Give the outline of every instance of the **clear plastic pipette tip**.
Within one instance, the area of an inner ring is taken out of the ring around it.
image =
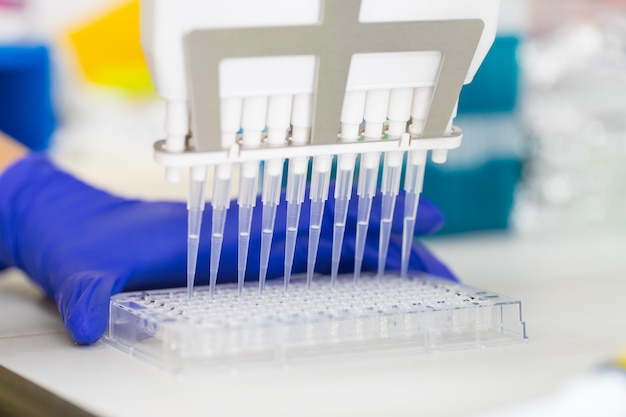
[[[382,198],[381,211],[380,238],[379,246],[378,263],[377,277],[380,281],[384,274],[386,262],[390,240],[393,216],[394,208],[396,200],[396,194],[383,194]]]
[[[242,294],[247,264],[253,209],[256,202],[256,196],[258,181],[258,163],[243,163],[240,181],[238,201],[239,206],[238,219],[239,224],[238,227],[238,288],[239,294]]]
[[[212,215],[210,260],[209,269],[209,278],[210,294],[214,295],[215,291],[223,241],[224,230],[226,219],[226,215],[230,202],[230,187],[232,166],[229,164],[223,164],[215,168],[213,187],[212,207],[213,209]]]
[[[205,180],[199,180],[191,178],[190,183],[188,206],[188,230],[187,253],[187,287],[188,297],[192,298],[197,265],[199,245],[199,238],[202,219],[202,214],[204,206],[204,192]]]
[[[289,202],[287,206],[287,216],[285,248],[284,279],[284,284],[286,290],[289,286],[294,259],[299,219],[301,210],[301,203],[295,202]]]
[[[382,196],[379,244],[378,263],[377,278],[381,280],[384,274],[390,240],[394,212],[396,200],[399,190],[400,181],[402,170],[403,152],[397,153],[387,153],[385,157],[381,187]]]
[[[310,288],[312,281],[319,243],[321,232],[321,226],[325,202],[322,200],[313,200],[311,203],[311,210],[310,219],[309,236],[307,260],[307,286]]]
[[[331,272],[331,284],[334,286],[337,280],[338,272],[343,244],[346,222],[349,200],[344,198],[338,198],[335,202],[335,210],[332,247]]]
[[[193,290],[196,272],[199,247],[199,231],[195,233],[189,229],[187,247],[187,283],[188,297],[191,298],[193,294]],[[201,217],[201,210],[190,209],[188,215],[188,220],[189,224],[198,221],[197,218]]]
[[[214,296],[216,285],[222,246],[225,221],[226,217],[226,208],[221,208],[213,207],[212,218],[211,246],[209,280],[210,290],[210,294]]]
[[[271,245],[274,229],[277,205],[273,203],[263,204],[262,221],[261,249],[260,252],[260,264],[259,287],[259,291],[262,292],[264,288],[266,279],[270,255]],[[279,181],[282,177],[278,177]]]
[[[355,257],[354,278],[355,282],[359,280],[361,272],[362,264],[364,255],[366,238],[367,234],[372,203],[372,198],[367,196],[359,196],[358,203],[358,210],[357,225],[355,245]]]
[[[249,205],[240,205],[239,210],[239,224],[238,247],[238,290],[240,295],[242,294],[246,269],[249,246],[251,223],[252,219],[253,207]]]
[[[354,164],[352,160],[351,168],[338,168],[337,175],[336,185],[334,222],[332,250],[331,269],[331,285],[335,285],[337,278],[342,250],[348,210],[352,189],[352,184],[354,173]],[[342,155],[342,156],[350,158],[350,155]],[[341,165],[341,159],[338,164]]]
[[[414,236],[414,231],[420,195],[423,185],[425,165],[425,155],[423,161],[416,157],[420,155],[413,152],[409,154],[409,159],[406,170],[405,185],[404,187],[406,192],[405,200],[401,263],[401,272],[402,276],[407,276],[409,262]]]
[[[356,238],[355,243],[355,258],[354,277],[355,283],[360,277],[365,248],[367,233],[369,225],[373,197],[376,191],[376,185],[378,177],[379,162],[380,154],[371,154],[361,156],[361,166],[359,174],[359,181],[358,185],[359,191]]]
[[[403,277],[407,276],[409,262],[411,250],[414,238],[414,233],[416,218],[416,214],[419,201],[419,193],[407,192],[405,198],[405,213],[403,227],[402,254],[401,255],[401,273]]]

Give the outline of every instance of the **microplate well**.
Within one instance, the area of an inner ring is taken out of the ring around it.
[[[423,352],[496,345],[523,341],[527,337],[519,300],[445,280],[422,275],[405,278],[388,273],[381,281],[371,274],[366,274],[355,284],[352,275],[342,276],[332,288],[328,277],[317,278],[308,289],[305,280],[295,276],[286,292],[281,281],[268,281],[263,293],[259,294],[257,285],[249,285],[239,297],[236,283],[219,285],[212,297],[208,287],[197,287],[191,300],[184,288],[118,294],[110,300],[110,321],[106,341],[123,350],[170,370],[177,371],[200,364],[213,364],[254,359],[282,359],[304,355],[401,347]]]

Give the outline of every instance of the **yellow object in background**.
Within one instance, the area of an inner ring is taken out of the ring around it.
[[[124,89],[136,93],[145,93],[153,91],[151,80],[140,45],[139,0],[132,0],[89,22],[73,31],[69,35],[70,42],[75,50],[79,64],[87,79],[96,84]]]
[[[619,357],[618,355],[618,357],[615,364],[616,364],[616,366],[622,369],[626,370],[626,351],[625,349]]]

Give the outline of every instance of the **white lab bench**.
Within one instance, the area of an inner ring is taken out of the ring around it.
[[[269,362],[211,369],[200,375],[172,375],[101,342],[89,347],[73,346],[53,305],[17,271],[4,272],[0,278],[0,303],[3,307],[0,319],[0,364],[61,397],[97,415],[109,416],[236,415],[372,416],[389,415],[460,416],[477,414],[550,394],[563,383],[609,360],[626,345],[626,262],[623,257],[626,247],[626,233],[598,230],[566,235],[548,235],[533,237],[519,237],[503,234],[492,234],[429,240],[428,245],[454,269],[467,284],[521,298],[529,337],[528,343],[500,347],[417,355],[406,351],[386,351],[303,359],[285,363]]]

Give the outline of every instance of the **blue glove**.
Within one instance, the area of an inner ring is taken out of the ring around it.
[[[59,170],[43,155],[31,154],[7,169],[0,177],[0,268],[16,267],[27,273],[56,303],[72,339],[79,344],[90,344],[99,339],[107,328],[110,296],[121,291],[183,286],[186,282],[186,209],[184,203],[148,202],[120,198],[94,188]],[[228,213],[219,277],[219,282],[236,281],[237,210],[234,202]],[[326,208],[316,270],[324,274],[330,271],[333,202],[331,198]],[[453,275],[422,246],[414,245],[410,265],[412,269],[451,279]],[[285,226],[284,221],[277,221],[268,273],[268,278],[283,276]],[[196,284],[208,284],[208,263],[210,248],[210,205],[206,205]],[[416,230],[417,234],[431,233],[443,224],[443,217],[431,203],[422,200]],[[364,270],[375,270],[378,244],[379,202],[374,202],[371,227],[367,239]],[[251,238],[247,279],[258,279],[258,258],[260,242],[261,204],[257,204],[253,220],[253,229],[256,233]],[[308,207],[305,203],[294,264],[294,273],[305,272],[308,237]],[[394,220],[387,269],[400,269],[402,210]],[[341,269],[345,272],[353,268],[354,235],[346,234]],[[356,202],[350,208],[347,230],[355,230]],[[285,218],[286,204],[280,204],[278,219]],[[403,206],[401,195],[398,201],[399,208]]]

